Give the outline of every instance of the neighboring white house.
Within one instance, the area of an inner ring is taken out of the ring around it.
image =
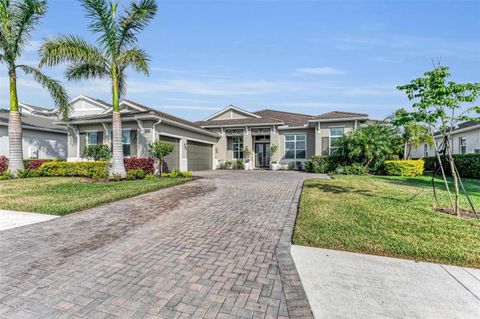
[[[462,123],[455,127],[451,134],[450,143],[453,153],[457,154],[480,153],[480,121],[470,121]],[[414,158],[418,158],[434,156],[434,149],[424,142],[417,148],[412,150],[411,157]],[[442,137],[436,134],[435,139],[436,145],[440,145],[442,141]]]
[[[67,143],[67,131],[65,127],[53,123],[58,120],[56,112],[53,110],[22,103],[19,105],[22,116],[22,124],[23,156],[25,159],[32,158],[39,158],[43,159],[50,158],[55,158],[66,159],[68,150]],[[9,151],[8,125],[9,115],[9,110],[0,109],[0,156],[9,156]]]

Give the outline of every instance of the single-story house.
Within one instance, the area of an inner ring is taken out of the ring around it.
[[[457,154],[480,153],[480,121],[469,121],[457,125],[452,131],[450,139],[450,144],[453,154]],[[413,148],[411,155],[412,158],[421,158],[430,157],[435,155],[435,150],[426,143],[421,143],[418,148]],[[442,139],[441,135],[437,134],[434,137],[436,144],[439,148],[442,143]]]
[[[314,155],[328,155],[335,151],[335,140],[362,124],[368,121],[368,114],[334,111],[322,114],[316,116],[268,109],[252,112],[231,105],[202,121],[194,123],[203,128],[218,134],[219,138],[214,147],[214,157],[217,162],[238,159],[246,159],[242,151],[247,146],[252,153],[250,157],[254,168],[263,168],[268,167],[271,161],[276,161],[281,165],[286,165],[290,162],[303,162],[309,160]],[[277,152],[271,157],[270,147],[274,143],[278,148]]]
[[[123,151],[125,157],[143,157],[148,156],[148,144],[157,140],[167,141],[174,145],[173,152],[165,159],[169,170],[206,170],[215,168],[213,158],[213,147],[217,142],[219,136],[215,133],[200,127],[191,122],[132,101],[124,100],[120,101],[122,125]],[[83,152],[86,145],[95,144],[105,144],[111,146],[112,122],[112,109],[111,105],[103,101],[85,96],[80,96],[71,101],[72,112],[70,117],[65,124],[68,129],[68,161],[84,160]]]
[[[23,158],[54,158],[65,159],[67,156],[67,129],[61,125],[55,124],[58,120],[55,110],[22,103],[19,103],[19,109],[22,115],[22,132]],[[8,132],[9,110],[4,109],[0,109],[0,156],[9,156],[9,141]]]
[[[264,168],[269,166],[271,160],[287,166],[288,162],[307,161],[314,155],[325,155],[335,151],[334,140],[367,121],[368,114],[334,111],[315,116],[274,110],[265,110],[250,112],[231,105],[202,121],[192,122],[126,99],[120,101],[123,136],[123,148],[125,157],[142,157],[148,155],[148,144],[159,139],[174,144],[174,151],[166,158],[167,168],[182,170],[202,170],[215,169],[219,162],[246,158],[243,151],[246,146],[251,150],[250,160],[255,168]],[[80,96],[71,101],[72,113],[67,122],[62,123],[68,130],[68,160],[73,161],[84,160],[83,152],[86,145],[95,144],[105,144],[111,146],[111,116],[112,108],[110,104],[103,101],[85,96]],[[270,144],[278,145],[278,152],[270,159]]]

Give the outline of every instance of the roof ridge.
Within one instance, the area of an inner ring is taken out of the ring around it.
[[[257,111],[251,112],[256,114],[258,112],[269,111],[283,113],[298,115],[310,117],[314,117],[314,115],[312,115],[301,113],[292,112],[279,110],[265,108]]]

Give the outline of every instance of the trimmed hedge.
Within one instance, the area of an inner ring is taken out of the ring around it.
[[[424,167],[425,161],[420,159],[421,160],[388,160],[384,162],[383,166],[384,170],[387,175],[398,176],[415,176],[422,175],[424,171]]]
[[[51,161],[42,164],[40,168],[42,176],[75,176],[88,177],[96,179],[101,179],[109,177],[109,171],[108,162],[104,161],[86,162],[68,162]]]
[[[475,178],[480,179],[480,154],[473,153],[471,154],[453,154],[454,161],[456,165],[461,177],[471,178]],[[435,165],[438,163],[436,157],[429,157],[425,159],[425,170],[430,171],[435,171]],[[447,175],[451,175],[450,166],[446,157],[442,157],[442,163],[444,168]]]
[[[154,159],[149,157],[145,158],[124,158],[124,163],[126,171],[135,170],[139,169],[143,170],[145,174],[150,174],[154,173]]]
[[[48,162],[55,161],[59,161],[56,159],[26,159],[23,161],[24,163],[25,170],[26,169],[36,170],[39,169],[42,164]]]
[[[8,158],[4,156],[0,156],[0,174],[6,172],[8,169],[8,162],[9,162]]]
[[[304,162],[304,167],[307,172],[318,173],[327,173],[334,172],[340,166],[347,165],[343,157],[335,155],[321,156],[313,155],[311,161]]]

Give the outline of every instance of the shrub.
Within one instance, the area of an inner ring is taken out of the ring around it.
[[[244,168],[244,164],[242,160],[234,160],[233,162],[232,160],[231,168],[234,169],[242,169]]]
[[[180,172],[176,170],[172,170],[170,173],[170,177],[175,178],[179,177],[180,175],[181,177],[181,172]]]
[[[124,163],[126,171],[140,169],[144,171],[145,174],[153,174],[154,172],[154,159],[150,157],[146,157],[142,158],[124,158]]]
[[[118,173],[115,173],[112,175],[112,179],[116,182],[118,182],[122,180],[122,175]]]
[[[184,177],[188,178],[193,176],[193,172],[189,170],[182,172],[183,177]]]
[[[24,178],[41,177],[42,175],[42,173],[40,169],[35,169],[25,168],[27,169],[19,170],[17,173],[17,177],[20,178]]]
[[[3,156],[0,156],[0,174],[5,173],[3,172],[7,171],[8,167],[8,161],[9,161],[7,157]]]
[[[83,152],[84,157],[97,161],[101,160],[106,161],[110,159],[111,155],[111,153],[108,145],[102,144],[99,144],[95,145],[86,145],[84,149],[84,154]]]
[[[415,176],[422,175],[424,171],[424,160],[389,160],[384,162],[383,166],[384,170],[387,175],[398,176]]]
[[[126,175],[126,179],[128,180],[143,179],[145,176],[145,174],[143,170],[141,169],[133,169],[135,170],[131,170],[127,171]]]
[[[39,169],[42,164],[48,162],[53,161],[57,161],[57,159],[25,159],[24,161],[24,165],[25,169],[35,170]]]
[[[76,176],[96,178],[104,178],[108,177],[108,162],[104,161],[84,162],[69,162],[51,161],[42,164],[40,169],[42,176]]]
[[[300,171],[304,169],[304,167],[303,162],[299,161],[297,161],[296,163],[295,161],[296,169]]]
[[[350,175],[363,175],[368,173],[369,172],[367,168],[366,168],[360,164],[356,163],[354,163],[350,165],[340,166],[337,169],[337,171],[342,171],[341,174]]]
[[[157,176],[152,173],[149,173],[145,175],[145,180],[156,180],[157,178]]]
[[[218,169],[230,169],[232,163],[228,161],[221,161],[218,166]]]
[[[457,168],[459,172],[461,177],[472,178],[480,178],[480,154],[475,153],[473,154],[453,154],[454,161]],[[436,157],[429,157],[425,159],[425,170],[434,171],[438,161]],[[449,166],[447,158],[442,156],[442,161],[446,174],[451,175],[450,164]]]
[[[12,176],[10,172],[11,171],[6,170],[0,173],[0,181],[3,180],[7,180],[11,178],[12,178]]]

